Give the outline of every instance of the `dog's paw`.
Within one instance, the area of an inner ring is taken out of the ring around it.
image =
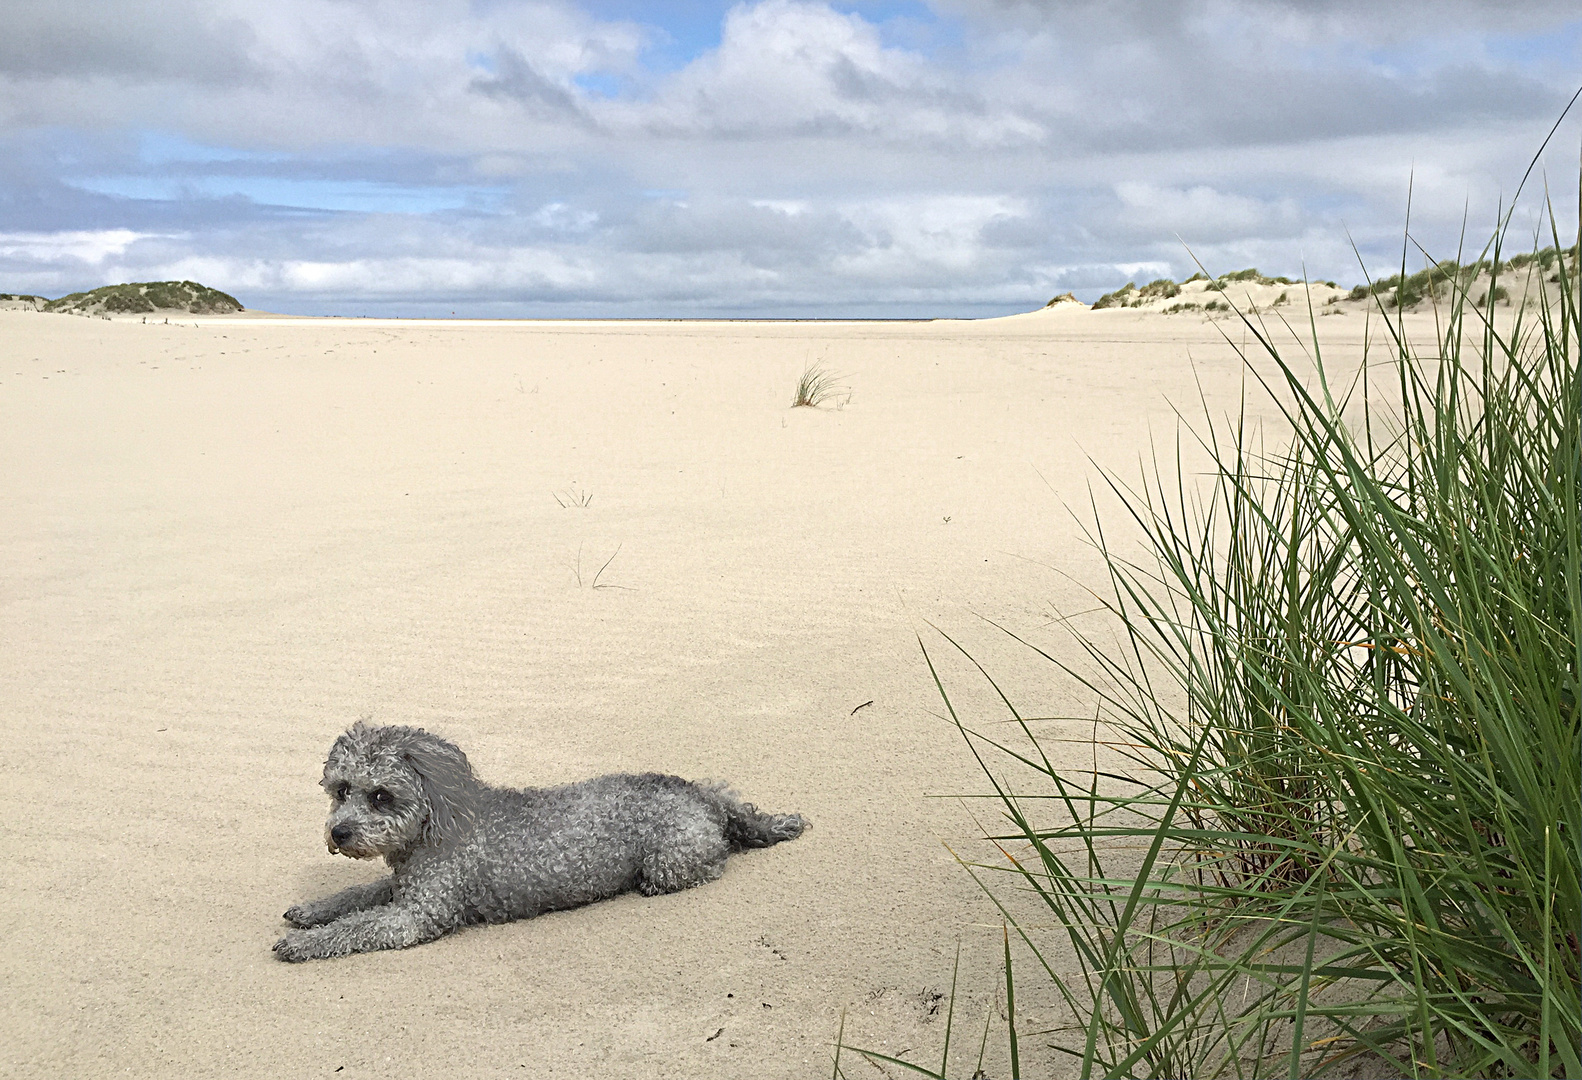
[[[303,903],[291,906],[283,915],[284,920],[297,927],[304,929],[324,924],[330,920],[322,910],[312,903]]]
[[[276,958],[284,962],[295,963],[313,959],[322,958],[325,954],[317,947],[317,943],[311,935],[301,931],[293,931],[282,938],[272,947]]]

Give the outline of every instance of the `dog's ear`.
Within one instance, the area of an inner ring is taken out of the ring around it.
[[[470,831],[476,819],[476,808],[474,804],[475,782],[470,765],[464,753],[451,743],[418,729],[403,748],[402,756],[417,776],[429,807],[428,817],[423,828],[423,841],[443,847],[452,846]]]

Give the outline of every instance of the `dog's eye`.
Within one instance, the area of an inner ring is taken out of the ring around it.
[[[348,785],[343,783],[334,788],[333,797],[337,802],[342,802],[346,799],[349,789]]]
[[[373,806],[382,808],[391,805],[393,798],[389,792],[383,789],[377,789],[369,794],[369,801]]]

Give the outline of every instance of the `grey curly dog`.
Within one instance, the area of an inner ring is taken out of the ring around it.
[[[278,959],[292,962],[419,945],[467,924],[504,922],[586,904],[635,889],[646,896],[674,892],[720,878],[729,853],[797,838],[809,824],[798,814],[761,814],[721,784],[692,782],[658,773],[609,775],[559,787],[522,790],[489,786],[476,779],[464,753],[454,744],[416,727],[356,725],[336,740],[325,764],[322,785],[333,801],[325,832],[329,850],[355,858],[383,857],[394,873],[380,880],[290,908],[283,917],[297,927],[273,946]]]

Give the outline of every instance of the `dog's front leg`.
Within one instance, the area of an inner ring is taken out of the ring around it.
[[[453,928],[453,923],[437,918],[432,910],[407,901],[397,901],[367,910],[351,912],[325,925],[292,931],[275,944],[274,951],[279,959],[289,962],[344,956],[353,953],[403,948],[433,940]]]
[[[328,897],[295,905],[286,911],[283,917],[298,928],[309,928],[327,924],[349,913],[366,910],[390,903],[393,896],[393,878],[388,876],[371,883],[353,886]]]

